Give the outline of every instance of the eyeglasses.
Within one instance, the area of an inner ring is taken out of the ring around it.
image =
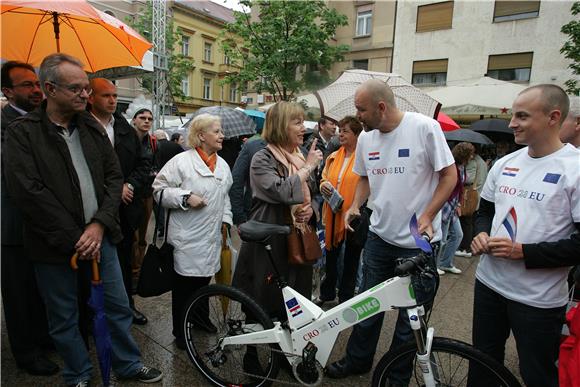
[[[26,81],[19,84],[12,85],[12,88],[20,87],[23,88],[32,89],[36,87],[40,88],[41,85],[39,81],[34,82],[28,81]]]
[[[83,91],[86,92],[87,95],[91,95],[93,91],[90,87],[91,86],[82,87],[78,85],[65,85],[54,82],[47,82],[57,86],[62,87],[70,92],[74,95],[81,95]]]

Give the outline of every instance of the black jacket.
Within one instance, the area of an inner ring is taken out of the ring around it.
[[[50,122],[46,114],[46,101],[40,108],[13,122],[8,128],[5,141],[5,174],[9,191],[23,214],[25,227],[24,237],[27,242],[25,246],[31,261],[37,262],[67,264],[75,250],[75,245],[89,222],[98,222],[105,226],[105,233],[113,243],[118,243],[122,238],[118,217],[118,211],[121,200],[123,178],[119,163],[108,138],[101,125],[87,112],[78,113],[75,117],[81,144],[92,178],[99,208],[93,218],[85,220],[79,182],[66,142],[57,131],[57,127]]]
[[[141,222],[144,212],[143,203],[141,199],[148,189],[148,185],[150,181],[151,163],[151,157],[145,152],[143,152],[141,143],[134,129],[121,114],[114,114],[115,122],[113,126],[114,132],[114,148],[118,158],[125,183],[130,183],[134,188],[134,194],[132,202],[127,205],[121,202],[120,215],[131,230],[135,230]],[[126,237],[132,237],[129,235],[123,235]]]
[[[14,200],[9,195],[6,182],[4,175],[4,161],[2,161],[2,166],[1,187],[0,191],[1,199],[1,241],[2,245],[23,245],[23,225],[22,214],[14,204]],[[4,142],[6,130],[9,124],[17,118],[21,117],[21,114],[8,104],[2,109],[1,116],[1,131],[2,153],[2,157],[4,157]]]
[[[183,147],[175,142],[170,141],[166,140],[159,140],[157,143],[158,149],[155,155],[155,164],[157,171],[160,171],[167,162],[175,156],[180,153],[184,151]]]

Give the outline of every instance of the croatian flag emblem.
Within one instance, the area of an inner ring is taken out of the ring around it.
[[[519,171],[519,168],[517,168],[505,167],[503,170],[502,175],[506,176],[515,177]]]
[[[303,312],[295,297],[285,302],[289,311],[292,315],[292,317],[295,317],[303,313]]]
[[[372,152],[368,153],[369,160],[379,160],[380,158],[380,152],[376,151],[378,152]]]
[[[561,175],[562,174],[559,174],[547,173],[543,179],[543,182],[549,182],[547,183],[557,184]]]
[[[410,151],[407,147],[406,149],[399,149],[398,152],[398,157],[400,158],[405,157],[409,157],[410,153]]]
[[[514,207],[512,207],[506,216],[502,223],[502,224],[506,229],[512,242],[515,242],[517,231],[517,217],[516,212]]]

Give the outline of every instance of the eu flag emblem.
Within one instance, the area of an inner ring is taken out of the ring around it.
[[[544,178],[543,181],[544,182],[555,184],[557,184],[561,175],[562,174],[559,174],[547,173]]]
[[[398,157],[409,157],[410,153],[410,150],[407,148],[403,149],[399,149],[398,152]]]

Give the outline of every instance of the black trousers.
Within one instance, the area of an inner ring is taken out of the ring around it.
[[[204,286],[208,285],[212,277],[192,277],[182,276],[175,272],[172,293],[172,306],[173,334],[176,339],[184,339],[183,324],[183,312],[189,299],[196,291]],[[206,315],[198,317],[201,319],[207,318],[208,309],[206,307],[204,311],[197,312]]]
[[[459,248],[468,252],[471,251],[471,243],[473,239],[474,235],[473,236],[473,231],[474,216],[460,216],[460,222],[462,229],[463,233],[463,237]]]
[[[331,250],[326,250],[325,278],[321,285],[320,294],[320,299],[326,301],[334,300],[336,294],[336,290],[340,253],[344,244],[345,248],[344,252],[342,273],[339,283],[338,295],[340,304],[341,303],[353,297],[356,283],[356,277],[362,249],[362,246],[347,239]]]
[[[27,258],[22,245],[1,245],[1,291],[8,336],[12,353],[18,366],[22,367],[30,363],[41,354],[41,347],[52,346],[49,334],[45,307],[39,294],[33,267]]]
[[[473,346],[491,356],[500,363],[504,363],[506,339],[513,333],[517,348],[520,372],[526,387],[558,387],[558,370],[556,364],[558,358],[561,333],[566,306],[544,309],[530,306],[505,298],[476,279],[474,298],[473,327]],[[491,382],[486,380],[477,367],[471,366],[468,385],[491,386]]]

